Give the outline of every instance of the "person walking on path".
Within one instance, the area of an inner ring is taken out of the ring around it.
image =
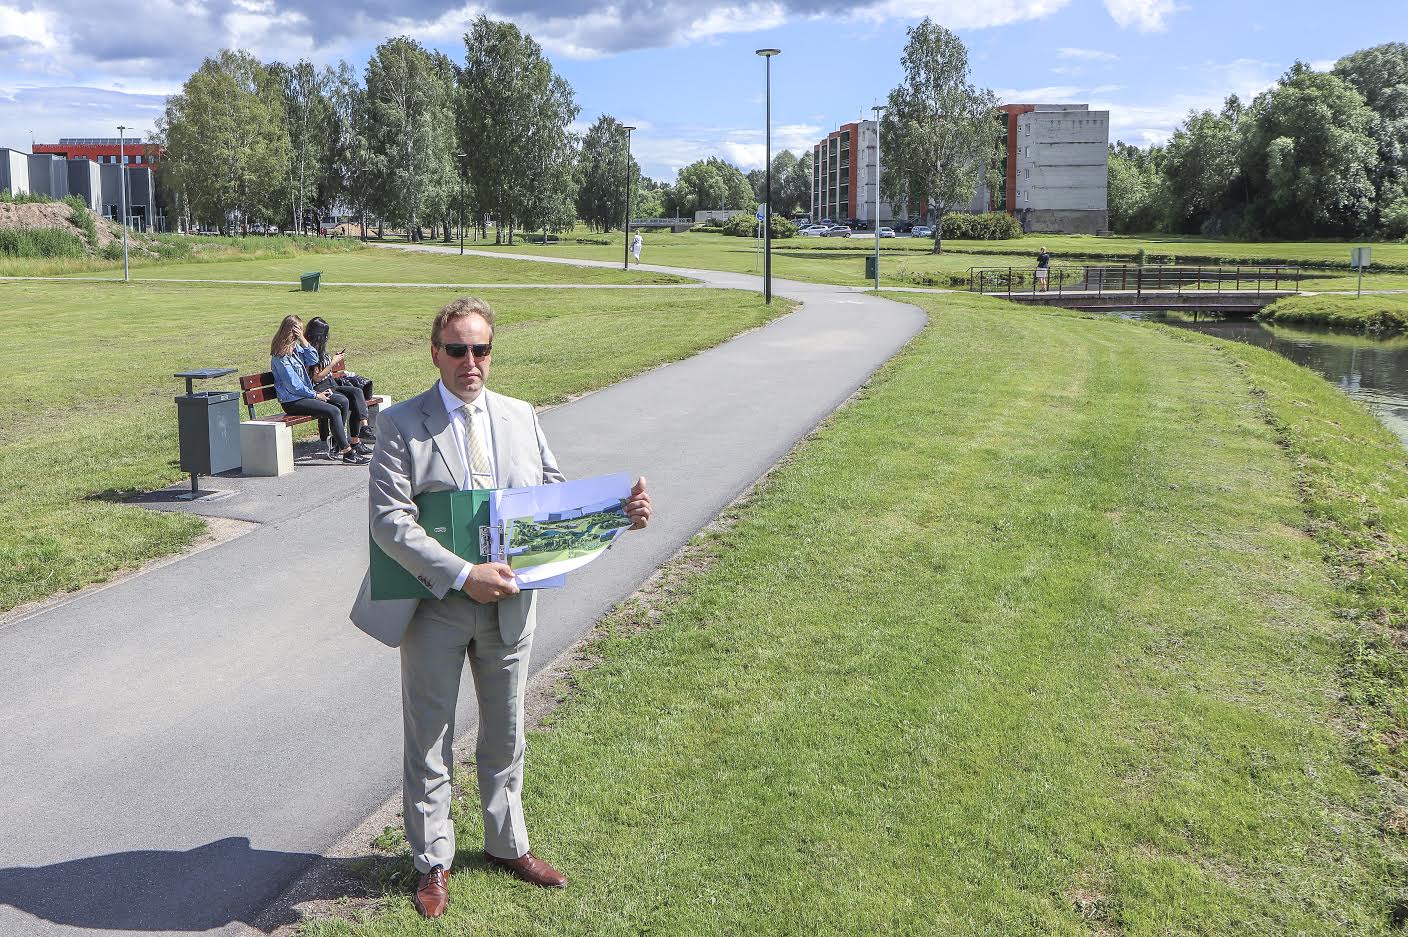
[[[400,652],[403,712],[403,800],[405,831],[418,876],[413,903],[423,918],[441,917],[448,903],[447,877],[457,851],[450,813],[456,702],[464,663],[467,658],[480,704],[476,764],[487,860],[525,881],[544,887],[566,887],[566,877],[530,851],[521,801],[525,749],[524,697],[536,617],[533,591],[519,592],[509,565],[491,562],[467,564],[419,527],[415,496],[431,491],[542,485],[564,480],[531,404],[487,391],[494,335],[494,312],[484,300],[462,297],[441,308],[431,328],[430,356],[441,378],[426,391],[385,411],[378,418],[378,441],[369,476],[370,535],[384,552],[417,578],[435,598],[372,601],[369,574],[365,576],[350,617],[357,627]],[[634,529],[645,528],[651,517],[651,500],[641,477],[624,507]]]
[[[329,455],[347,464],[364,465],[369,462],[370,449],[361,444],[360,438],[349,437],[347,425],[350,407],[346,398],[329,390],[316,390],[309,378],[308,368],[318,364],[318,352],[304,338],[302,320],[294,314],[284,317],[271,343],[271,366],[276,394],[283,410],[288,414],[312,416],[326,421],[332,434]]]
[[[1048,287],[1050,256],[1044,246],[1039,248],[1039,253],[1037,259],[1037,267],[1035,273],[1035,284],[1037,292],[1046,292]]]
[[[631,251],[635,261],[638,265],[641,260],[641,252],[643,244],[643,239],[641,234],[637,231],[634,235],[632,242]]]

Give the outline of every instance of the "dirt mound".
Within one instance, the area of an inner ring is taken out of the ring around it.
[[[83,230],[72,221],[72,208],[64,202],[28,203],[0,202],[0,228],[56,228],[73,234],[87,244]],[[105,219],[96,213],[88,210],[95,223],[99,250],[115,239],[121,239],[121,229],[116,223]]]

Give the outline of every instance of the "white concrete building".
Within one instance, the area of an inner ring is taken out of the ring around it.
[[[1089,110],[1088,105],[1029,105],[1007,107],[1022,108],[1009,122],[1008,191],[1012,197],[1006,206],[1028,232],[1098,234],[1108,232],[1108,176],[1109,112]]]

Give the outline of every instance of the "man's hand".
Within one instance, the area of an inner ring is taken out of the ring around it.
[[[462,590],[474,600],[486,604],[495,602],[505,597],[516,594],[520,591],[514,580],[514,576],[509,566],[502,563],[486,562],[475,564],[472,568]]]
[[[628,518],[632,521],[631,530],[643,529],[648,525],[651,515],[651,500],[646,488],[646,480],[642,475],[633,486],[630,496],[625,503],[625,512]]]
[[[319,400],[325,401],[329,401],[332,395],[332,391],[325,390],[316,393],[316,395]]]

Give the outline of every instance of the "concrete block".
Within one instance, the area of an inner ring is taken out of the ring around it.
[[[294,469],[292,436],[290,428],[282,423],[250,421],[240,423],[240,445],[242,470],[245,475],[274,477],[292,473]]]
[[[385,394],[378,394],[379,401],[375,402],[369,403],[368,407],[369,415],[369,422],[374,429],[377,417],[382,410],[388,408],[394,403],[394,399]]]

